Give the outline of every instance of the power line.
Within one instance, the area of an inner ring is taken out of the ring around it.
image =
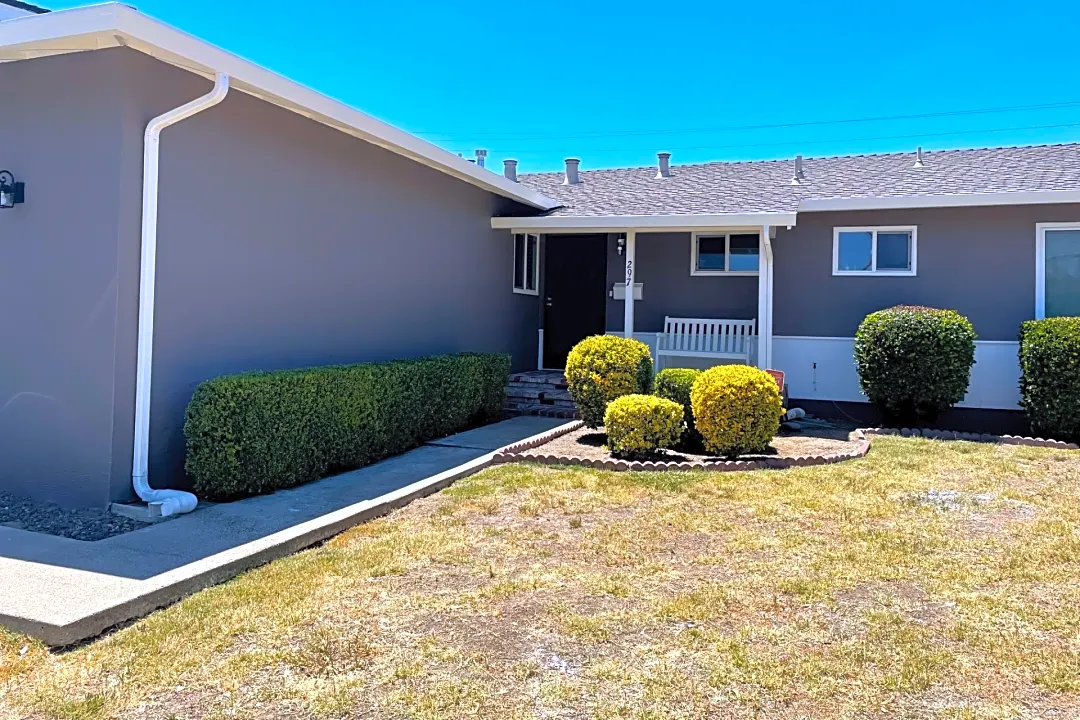
[[[1079,100],[1033,105],[976,109],[902,115],[767,124],[660,130],[634,130],[584,131],[576,133],[535,133],[521,132],[515,133],[470,131],[448,132],[426,131],[413,132],[414,135],[427,135],[447,137],[466,135],[473,137],[482,136],[487,139],[510,139],[519,140],[542,139],[561,139],[663,135],[791,128],[935,118],[1066,108],[1080,105]]]
[[[775,142],[768,142],[672,147],[665,146],[664,150],[707,150],[799,146],[845,143],[854,143],[886,140],[917,139],[991,133],[1080,127],[1080,122],[1069,123],[969,130],[959,131],[851,138],[845,138]],[[589,150],[589,154],[595,154],[617,152],[643,152],[652,151],[657,148],[597,148]],[[521,155],[550,154],[548,150],[493,149],[488,152],[512,155]]]

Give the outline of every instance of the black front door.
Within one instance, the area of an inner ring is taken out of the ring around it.
[[[563,368],[570,349],[584,337],[604,333],[606,327],[607,235],[546,235],[544,247],[544,366],[548,368]]]

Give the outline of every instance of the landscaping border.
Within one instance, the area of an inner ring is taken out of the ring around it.
[[[916,437],[944,440],[957,440],[1020,446],[1075,450],[1080,449],[1080,445],[1058,440],[1009,435],[996,435],[946,430],[911,428],[878,428],[862,428],[864,435]]]
[[[872,442],[862,430],[856,430],[857,447],[847,452],[822,455],[776,458],[760,460],[696,461],[634,461],[610,459],[602,460],[577,458],[551,454],[525,455],[524,451],[536,448],[556,438],[579,429],[585,424],[581,421],[564,425],[521,442],[510,445],[496,452],[493,458],[492,463],[533,462],[544,464],[577,466],[616,471],[675,471],[702,470],[718,472],[733,472],[827,465],[867,456]]]

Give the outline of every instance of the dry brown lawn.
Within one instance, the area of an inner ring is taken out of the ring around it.
[[[0,638],[0,714],[23,718],[683,718],[1076,718],[1080,712],[1080,452],[877,437],[869,458],[834,466],[736,474],[618,473],[524,465],[498,467],[315,548],[238,577],[75,650],[53,652],[19,635]]]

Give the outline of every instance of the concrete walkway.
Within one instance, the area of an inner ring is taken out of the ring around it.
[[[96,542],[79,541],[0,526],[0,625],[32,635],[51,645],[68,645],[98,634],[112,626],[142,615],[207,586],[224,581],[249,568],[289,554],[441,488],[490,464],[493,451],[564,424],[565,420],[527,416],[515,418],[438,440],[406,453],[354,471],[284,491],[225,504],[204,504],[188,515]]]

